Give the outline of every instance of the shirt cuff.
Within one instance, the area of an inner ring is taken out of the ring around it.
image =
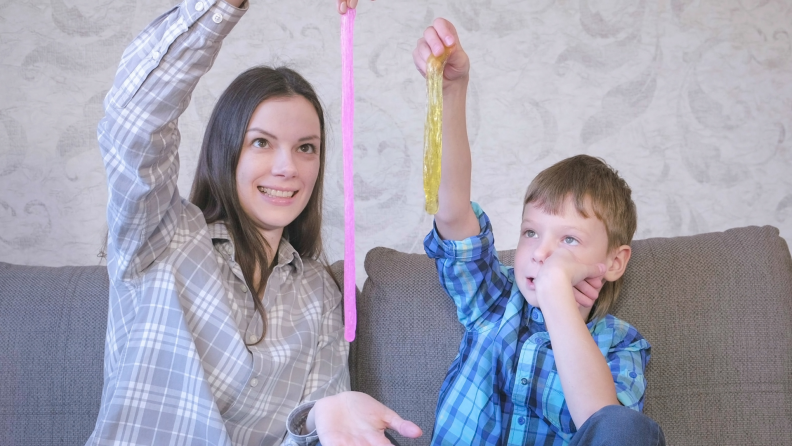
[[[287,419],[287,439],[281,444],[284,446],[310,446],[318,443],[318,435],[315,429],[311,432],[307,434],[301,434],[306,422],[307,416],[314,405],[316,401],[310,401],[302,404],[293,410],[289,415]]]
[[[485,257],[488,253],[488,251],[494,249],[494,237],[491,224],[489,218],[479,205],[475,202],[471,202],[471,206],[479,222],[480,229],[480,233],[463,240],[446,240],[441,238],[437,229],[436,225],[433,224],[433,229],[426,237],[424,241],[424,246],[426,254],[431,258],[438,259],[447,259],[463,261],[467,262]]]
[[[247,12],[248,6],[247,0],[241,4],[239,8],[233,6],[223,0],[185,0],[185,12],[191,17],[191,21],[200,23],[205,28],[215,35],[223,38],[227,36],[241,18]]]

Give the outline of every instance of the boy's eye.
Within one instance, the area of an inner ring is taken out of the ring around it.
[[[524,230],[524,235],[529,238],[535,238],[537,235],[535,231],[530,229],[525,231]]]
[[[269,146],[269,142],[265,139],[261,138],[256,138],[258,139],[253,140],[252,145],[255,147],[263,148]]]
[[[316,153],[316,149],[314,145],[310,144],[304,144],[298,148],[298,152],[299,151],[303,153]]]
[[[574,238],[570,236],[568,236],[563,239],[563,241],[564,243],[570,245],[577,245],[578,243],[578,241]]]

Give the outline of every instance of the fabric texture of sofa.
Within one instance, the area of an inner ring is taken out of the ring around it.
[[[647,372],[649,387],[644,411],[662,425],[669,445],[792,445],[792,259],[787,245],[775,227],[740,228],[693,236],[636,240],[615,315],[635,325],[652,345],[652,357]],[[92,430],[100,401],[108,289],[105,267],[37,267],[0,263],[0,445],[82,445]],[[350,367],[353,389],[368,393],[424,428],[424,436],[416,441],[397,437],[402,445],[423,445],[429,442],[438,392],[447,369],[456,354],[462,332],[452,301],[441,291],[433,261],[421,254],[409,254],[377,247],[367,254],[365,265],[368,277],[358,298],[358,336],[351,346]],[[513,250],[499,253],[503,263],[513,262]],[[333,265],[334,274],[341,275],[341,261]]]

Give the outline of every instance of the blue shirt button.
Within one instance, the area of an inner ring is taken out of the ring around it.
[[[521,384],[523,385],[527,385],[528,383],[528,382],[527,378],[522,378],[521,380]]]
[[[636,372],[632,371],[629,374],[630,377],[632,378],[636,378],[637,376]]]
[[[518,422],[520,425],[524,425],[525,423],[525,419],[524,417],[520,417],[518,418]]]

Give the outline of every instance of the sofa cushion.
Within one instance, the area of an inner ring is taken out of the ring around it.
[[[0,445],[26,445],[83,444],[91,434],[98,412],[103,381],[103,357],[108,301],[108,279],[105,267],[65,267],[59,268],[20,266],[0,262],[0,365]]]
[[[722,232],[683,237],[636,240],[615,315],[635,325],[653,346],[647,376],[649,384],[644,411],[663,426],[668,444],[792,444],[789,422],[792,418],[792,298],[792,260],[787,246],[775,227],[743,227]],[[353,389],[367,392],[424,429],[425,436],[417,440],[400,439],[401,444],[429,444],[439,389],[448,367],[456,355],[463,330],[456,318],[455,306],[440,288],[434,263],[423,254],[407,254],[385,248],[370,250],[364,263],[368,276],[358,303],[357,337],[352,345],[350,361]],[[514,251],[499,252],[502,262],[512,264]]]

